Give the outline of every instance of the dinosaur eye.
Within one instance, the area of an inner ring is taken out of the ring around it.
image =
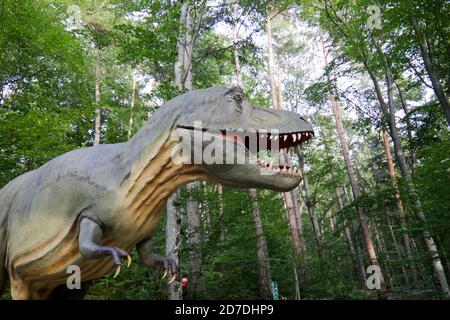
[[[240,103],[244,100],[243,99],[242,95],[238,94],[237,94],[233,96],[233,100],[237,101],[236,102]]]

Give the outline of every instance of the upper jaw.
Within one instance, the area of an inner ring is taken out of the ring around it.
[[[201,135],[220,137],[220,139],[215,139],[213,143],[220,144],[224,143],[231,146],[231,149],[227,147],[221,150],[234,150],[232,163],[227,163],[239,165],[240,161],[244,161],[247,166],[247,170],[254,170],[249,167],[257,169],[260,175],[275,177],[279,179],[291,179],[298,180],[298,184],[302,180],[300,168],[296,160],[286,159],[285,155],[290,153],[290,148],[295,148],[308,141],[312,138],[313,132],[280,133],[276,132],[256,131],[236,131],[232,130],[212,131],[204,130]],[[205,144],[211,144],[210,136]]]
[[[277,129],[266,129],[258,130],[252,129],[246,130],[231,128],[233,129],[220,129],[198,128],[187,126],[178,125],[177,128],[199,131],[222,137],[223,139],[243,143],[248,147],[248,143],[252,137],[257,139],[254,141],[256,142],[259,150],[270,150],[274,147],[278,146],[281,149],[286,149],[298,145],[300,145],[310,140],[314,135],[312,128],[309,130],[288,131],[284,132]]]

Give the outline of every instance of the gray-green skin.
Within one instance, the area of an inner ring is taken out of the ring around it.
[[[278,130],[282,133],[313,133],[312,127],[301,117],[293,112],[256,108],[245,99],[240,88],[212,87],[183,94],[165,103],[128,142],[78,149],[57,157],[35,170],[26,173],[9,182],[0,192],[0,294],[9,275],[13,299],[36,299],[82,297],[85,292],[78,290],[68,291],[65,287],[67,277],[66,268],[73,263],[84,267],[88,276],[84,283],[103,276],[120,263],[120,259],[127,256],[127,251],[136,245],[140,257],[145,265],[166,267],[174,274],[178,268],[171,257],[161,257],[152,252],[151,236],[154,230],[153,221],[146,237],[133,238],[134,228],[140,232],[139,225],[127,225],[127,229],[122,229],[128,218],[116,198],[122,187],[137,177],[140,169],[149,165],[159,167],[154,162],[161,148],[171,137],[172,132],[177,128],[193,128],[196,121],[202,121],[203,127],[212,130],[242,129],[246,130],[257,129]],[[260,174],[267,169],[255,164],[202,164],[195,165],[202,173],[202,179],[219,182],[229,186],[250,188],[265,188],[281,191],[293,190],[300,182],[302,177],[285,174]],[[247,149],[241,144],[218,139],[208,143],[232,144],[238,152],[248,153]],[[148,212],[147,216],[159,217],[162,206],[160,204],[153,212]],[[100,271],[88,271],[101,261],[107,261]],[[284,146],[294,145],[293,139],[289,137]],[[173,190],[169,190],[168,195],[158,201],[164,202]],[[108,244],[120,243],[122,247],[113,246]]]

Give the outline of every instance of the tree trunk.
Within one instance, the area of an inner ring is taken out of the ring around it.
[[[292,243],[295,251],[296,255],[299,255],[304,249],[300,236],[300,232],[297,219],[295,213],[293,214],[288,214],[289,229],[290,229]],[[288,213],[296,212],[295,211],[293,198],[292,200],[292,193],[288,192],[283,194]]]
[[[329,208],[326,215],[327,216],[330,226],[331,232],[334,234],[336,226],[335,228],[336,223],[332,208]]]
[[[317,217],[315,213],[315,201],[312,197],[310,193],[308,178],[304,171],[304,158],[300,147],[296,147],[295,150],[297,156],[299,160],[299,166],[302,174],[305,198],[306,205],[308,213],[313,229],[315,240],[318,248],[319,256],[322,256],[322,235]]]
[[[404,97],[403,93],[399,84],[394,79],[394,83],[397,89],[401,103],[403,111],[405,112],[407,127],[408,138],[411,143],[413,140],[413,136],[412,132],[414,129],[413,125],[412,125],[408,107],[404,98]],[[417,162],[415,150],[411,149],[410,153],[411,167],[411,173],[413,177],[416,175]]]
[[[175,69],[175,85],[181,90],[192,90],[193,85],[192,70],[193,37],[192,36],[193,28],[190,13],[190,8],[189,1],[187,0],[183,2],[181,9],[179,23],[183,31],[180,38],[177,44],[177,60],[174,67]]]
[[[390,260],[390,256],[388,251],[387,250],[382,232],[378,227],[377,223],[372,218],[371,220],[371,224],[372,224],[375,237],[379,250],[381,256],[385,256],[387,261],[385,263],[385,272],[388,284],[391,289],[393,288],[393,283],[391,274],[392,274],[387,262],[388,261]]]
[[[278,110],[282,110],[282,95],[280,87],[279,78],[277,75],[278,68],[276,66],[272,42],[272,23],[273,13],[269,11],[267,19],[267,29],[268,63],[268,69],[269,81],[271,88],[271,93],[273,108]],[[299,207],[297,197],[297,189],[284,193],[283,196],[288,213],[290,224],[290,229],[292,232],[297,231],[297,234],[291,234],[292,239],[297,239],[294,241],[300,241],[300,233],[302,233],[299,222],[300,218],[298,218],[299,214]],[[287,164],[290,160],[288,154],[284,154],[280,150],[280,159],[283,159]],[[305,247],[299,243],[294,245],[296,252],[300,252]]]
[[[395,174],[395,170],[390,149],[387,132],[383,130],[383,139],[382,139],[387,161],[389,172],[394,193],[396,201],[397,210],[399,218],[402,231],[403,244],[404,244],[406,256],[408,260],[408,264],[411,271],[414,286],[417,282],[417,273],[413,264],[413,258],[411,249],[410,244],[411,243],[409,234],[407,228],[406,217],[403,204],[398,186],[397,180]]]
[[[270,299],[272,296],[272,281],[271,276],[270,265],[268,257],[268,251],[267,246],[266,239],[264,235],[256,191],[255,189],[249,189],[249,194],[251,198],[251,210],[254,222],[255,227],[255,231],[257,246],[258,269],[259,277],[259,285],[261,296],[266,299]]]
[[[268,63],[268,68],[269,82],[271,89],[271,93],[273,108],[279,110],[282,108],[282,100],[281,102],[282,95],[280,94],[280,90],[278,80],[277,71],[273,49],[272,38],[272,23],[273,13],[269,11],[267,19],[267,29]]]
[[[359,199],[359,194],[356,177],[353,167],[353,164],[349,154],[349,150],[341,116],[340,108],[334,94],[330,92],[329,98],[336,124],[336,127],[348,175],[352,192],[353,198],[355,200]],[[382,270],[376,254],[372,240],[372,236],[368,226],[367,220],[363,208],[358,205],[358,210],[359,220],[367,252],[372,265],[376,265]],[[327,52],[321,35],[321,42],[323,53],[324,65],[328,67]],[[384,284],[384,280],[381,272],[381,287],[383,288]],[[329,75],[327,74],[328,82],[331,83]]]
[[[178,201],[178,191],[171,196],[167,202],[167,210],[166,233],[166,256],[170,256],[174,259],[181,270],[179,255],[181,244],[181,219],[180,204]],[[182,300],[182,288],[178,282],[174,282],[168,286],[170,300]]]
[[[366,281],[366,275],[365,271],[364,262],[359,250],[356,250],[354,244],[352,237],[351,231],[347,220],[343,220],[344,228],[344,237],[350,252],[353,259],[354,265],[360,281],[364,285]],[[336,186],[336,195],[338,202],[339,210],[343,210],[344,206],[342,196],[341,187]]]
[[[450,110],[449,101],[441,84],[433,62],[431,56],[431,52],[428,51],[428,48],[426,36],[421,32],[418,19],[414,16],[412,19],[412,24],[419,43],[419,47],[424,64],[426,70],[431,81],[433,89],[438,100],[444,112],[448,124],[450,127]]]
[[[399,260],[403,259],[402,251],[397,241],[388,212],[387,208],[383,205],[383,210],[385,219],[389,232],[391,238]],[[402,263],[401,268],[402,272],[405,279],[406,284],[410,285],[409,284],[409,277],[404,265]],[[415,276],[415,281],[417,281],[417,273]]]
[[[191,280],[190,282],[189,291],[190,298],[198,298],[202,297],[205,291],[205,286],[202,274],[203,257],[201,250],[201,229],[199,213],[199,202],[190,196],[187,205],[188,229],[187,231],[188,247],[189,275]],[[196,186],[189,184],[188,187],[188,191],[190,194],[195,191]]]
[[[96,49],[95,74],[95,121],[94,136],[94,140],[93,145],[95,146],[100,144],[100,139],[101,121],[101,117],[100,94],[100,76],[101,78],[100,69],[100,51],[97,47]]]
[[[450,262],[445,251],[445,250],[442,249],[446,247],[444,247],[442,242],[439,236],[437,236],[437,242],[441,249],[442,255],[442,259],[444,263],[445,266],[446,264],[448,274],[450,274]]]
[[[212,221],[211,220],[211,213],[210,208],[208,202],[208,187],[206,181],[203,181],[202,184],[203,196],[203,200],[201,204],[201,211],[204,216],[204,224],[208,231],[211,226]]]
[[[258,203],[256,189],[248,189],[251,203],[251,209],[254,222],[255,231],[257,242],[257,259],[258,263],[259,285],[261,296],[266,299],[270,299],[272,296],[272,284],[270,268],[269,257],[266,240],[263,231],[260,213],[259,205]],[[238,28],[238,18],[237,5],[233,4],[234,17],[235,15],[234,22],[233,39],[234,43],[233,52],[235,67],[235,85],[240,86],[242,82],[241,77],[241,72],[238,48],[237,47],[239,39]],[[222,238],[223,234],[221,234]]]
[[[383,62],[386,75],[386,82],[388,89],[388,105],[386,105],[377,77],[369,67],[367,61],[363,61],[374,85],[377,97],[379,101],[382,112],[388,122],[391,135],[393,142],[396,159],[410,196],[416,216],[423,223],[422,234],[425,247],[429,254],[431,259],[434,272],[438,280],[442,293],[448,296],[450,292],[440,257],[433,239],[426,226],[427,222],[423,211],[421,202],[418,196],[412,181],[411,174],[403,153],[402,145],[395,122],[395,109],[393,103],[392,93],[393,79],[392,73],[386,56],[382,51],[381,47],[377,41],[372,38],[374,44]]]
[[[338,104],[333,95],[330,95],[330,100],[332,107],[334,116],[336,121],[336,125],[339,139],[342,149],[342,151],[349,179],[352,191],[353,199],[356,200],[359,198],[359,192],[357,188],[357,183],[355,174],[354,174],[352,161],[350,157],[346,138],[343,126],[340,112]],[[362,207],[358,206],[358,211],[360,224],[362,231],[367,251],[371,264],[380,267],[372,241],[371,233],[368,227],[365,214]]]
[[[300,284],[299,282],[298,271],[294,264],[293,268],[295,284],[295,300],[301,300],[300,289]]]
[[[223,226],[223,221],[224,207],[223,190],[223,186],[220,184],[217,185],[218,191],[219,203],[218,216],[220,223],[219,228],[219,239],[222,243],[224,241],[225,237],[225,230]]]
[[[237,86],[242,86],[241,69],[240,65],[239,52],[239,47],[238,49],[239,41],[239,16],[237,7],[237,3],[236,2],[233,6],[234,21],[233,32],[233,52],[235,68],[235,81]]]
[[[130,115],[128,133],[128,139],[130,139],[132,135],[132,130],[134,123],[134,113],[133,115],[135,105],[136,85],[136,72],[133,72],[132,81],[132,92],[130,108]]]
[[[303,239],[305,239],[303,231],[303,225],[302,216],[304,207],[304,203],[302,201],[299,207],[298,205],[295,208],[294,206],[295,215],[297,222],[298,230],[299,232],[300,244],[302,251],[306,251],[305,240]],[[294,201],[294,205],[295,205],[299,203],[296,201]]]
[[[283,193],[283,197],[287,211],[288,218],[294,249],[298,257],[300,253],[305,251],[305,246],[303,242],[303,236],[301,216],[301,210],[303,210],[303,206],[300,208],[298,204],[297,193],[297,188],[291,191]],[[268,61],[268,70],[269,82],[271,89],[271,93],[273,108],[278,110],[282,110],[282,101],[281,82],[276,65],[272,40],[272,20],[274,16],[272,11],[269,11],[267,18],[267,39]],[[280,160],[290,163],[290,155],[285,153],[280,150]],[[296,280],[296,284],[298,281],[298,269],[294,264]],[[298,287],[298,295],[296,291],[296,295],[300,300],[300,290]]]
[[[180,15],[179,24],[183,31],[177,43],[177,59],[174,66],[174,75],[175,73],[174,85],[181,90],[192,90],[192,68],[191,64],[193,44],[192,41],[192,25],[189,10],[189,1],[185,1],[182,6]],[[175,210],[177,208],[169,203],[178,203],[179,190],[169,198],[167,205],[167,217],[166,240],[166,248],[170,248],[175,246],[175,243],[181,243],[180,239],[181,231],[181,223],[175,224],[171,221],[177,220],[177,216],[181,222],[179,210]],[[170,300],[182,300],[182,290],[178,283],[169,284]],[[195,202],[192,204],[192,198],[188,198],[188,208],[190,205],[192,209],[198,216],[198,202],[197,204],[197,208],[195,208]],[[180,263],[179,254],[179,250],[172,252],[172,256],[178,264]],[[196,258],[197,257],[202,255],[195,254]],[[197,229],[192,226],[193,231]],[[171,225],[169,229],[169,221]],[[193,221],[193,218],[188,221]]]
[[[354,267],[359,278],[361,284],[365,287],[366,277],[364,263],[363,259],[359,251],[356,250],[354,244],[351,231],[348,225],[348,221],[345,218],[343,221],[343,236],[350,252]],[[343,210],[344,208],[343,190],[346,188],[338,185],[333,165],[331,167],[331,172],[332,180],[335,185],[335,193],[338,205],[338,210]],[[327,154],[332,154],[329,147],[328,143],[326,141],[326,136],[325,132],[321,132],[324,137],[324,149]]]
[[[199,182],[195,182],[188,184],[187,188],[189,195],[187,202],[188,224],[188,241],[192,246],[189,251],[188,259],[193,285],[191,285],[189,291],[191,296],[194,297],[202,294],[205,290],[204,281],[202,274],[202,255],[200,243],[200,228],[199,203],[192,195],[199,187]],[[193,43],[193,29],[190,12],[191,9],[188,0],[182,5],[182,11],[181,18],[184,22],[185,31],[183,35],[183,43],[178,46],[182,49],[183,64],[178,66],[182,69],[180,80],[183,86],[179,89],[191,91],[193,88],[192,65]]]

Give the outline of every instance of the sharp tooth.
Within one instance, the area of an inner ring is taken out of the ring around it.
[[[301,133],[298,133],[297,136],[299,141],[300,141],[302,136]]]
[[[308,139],[309,136],[309,133],[307,132],[306,131],[305,135]]]
[[[284,135],[283,140],[284,141],[286,141],[288,137],[288,135]]]
[[[295,134],[292,134],[293,141],[295,144],[297,137]]]

